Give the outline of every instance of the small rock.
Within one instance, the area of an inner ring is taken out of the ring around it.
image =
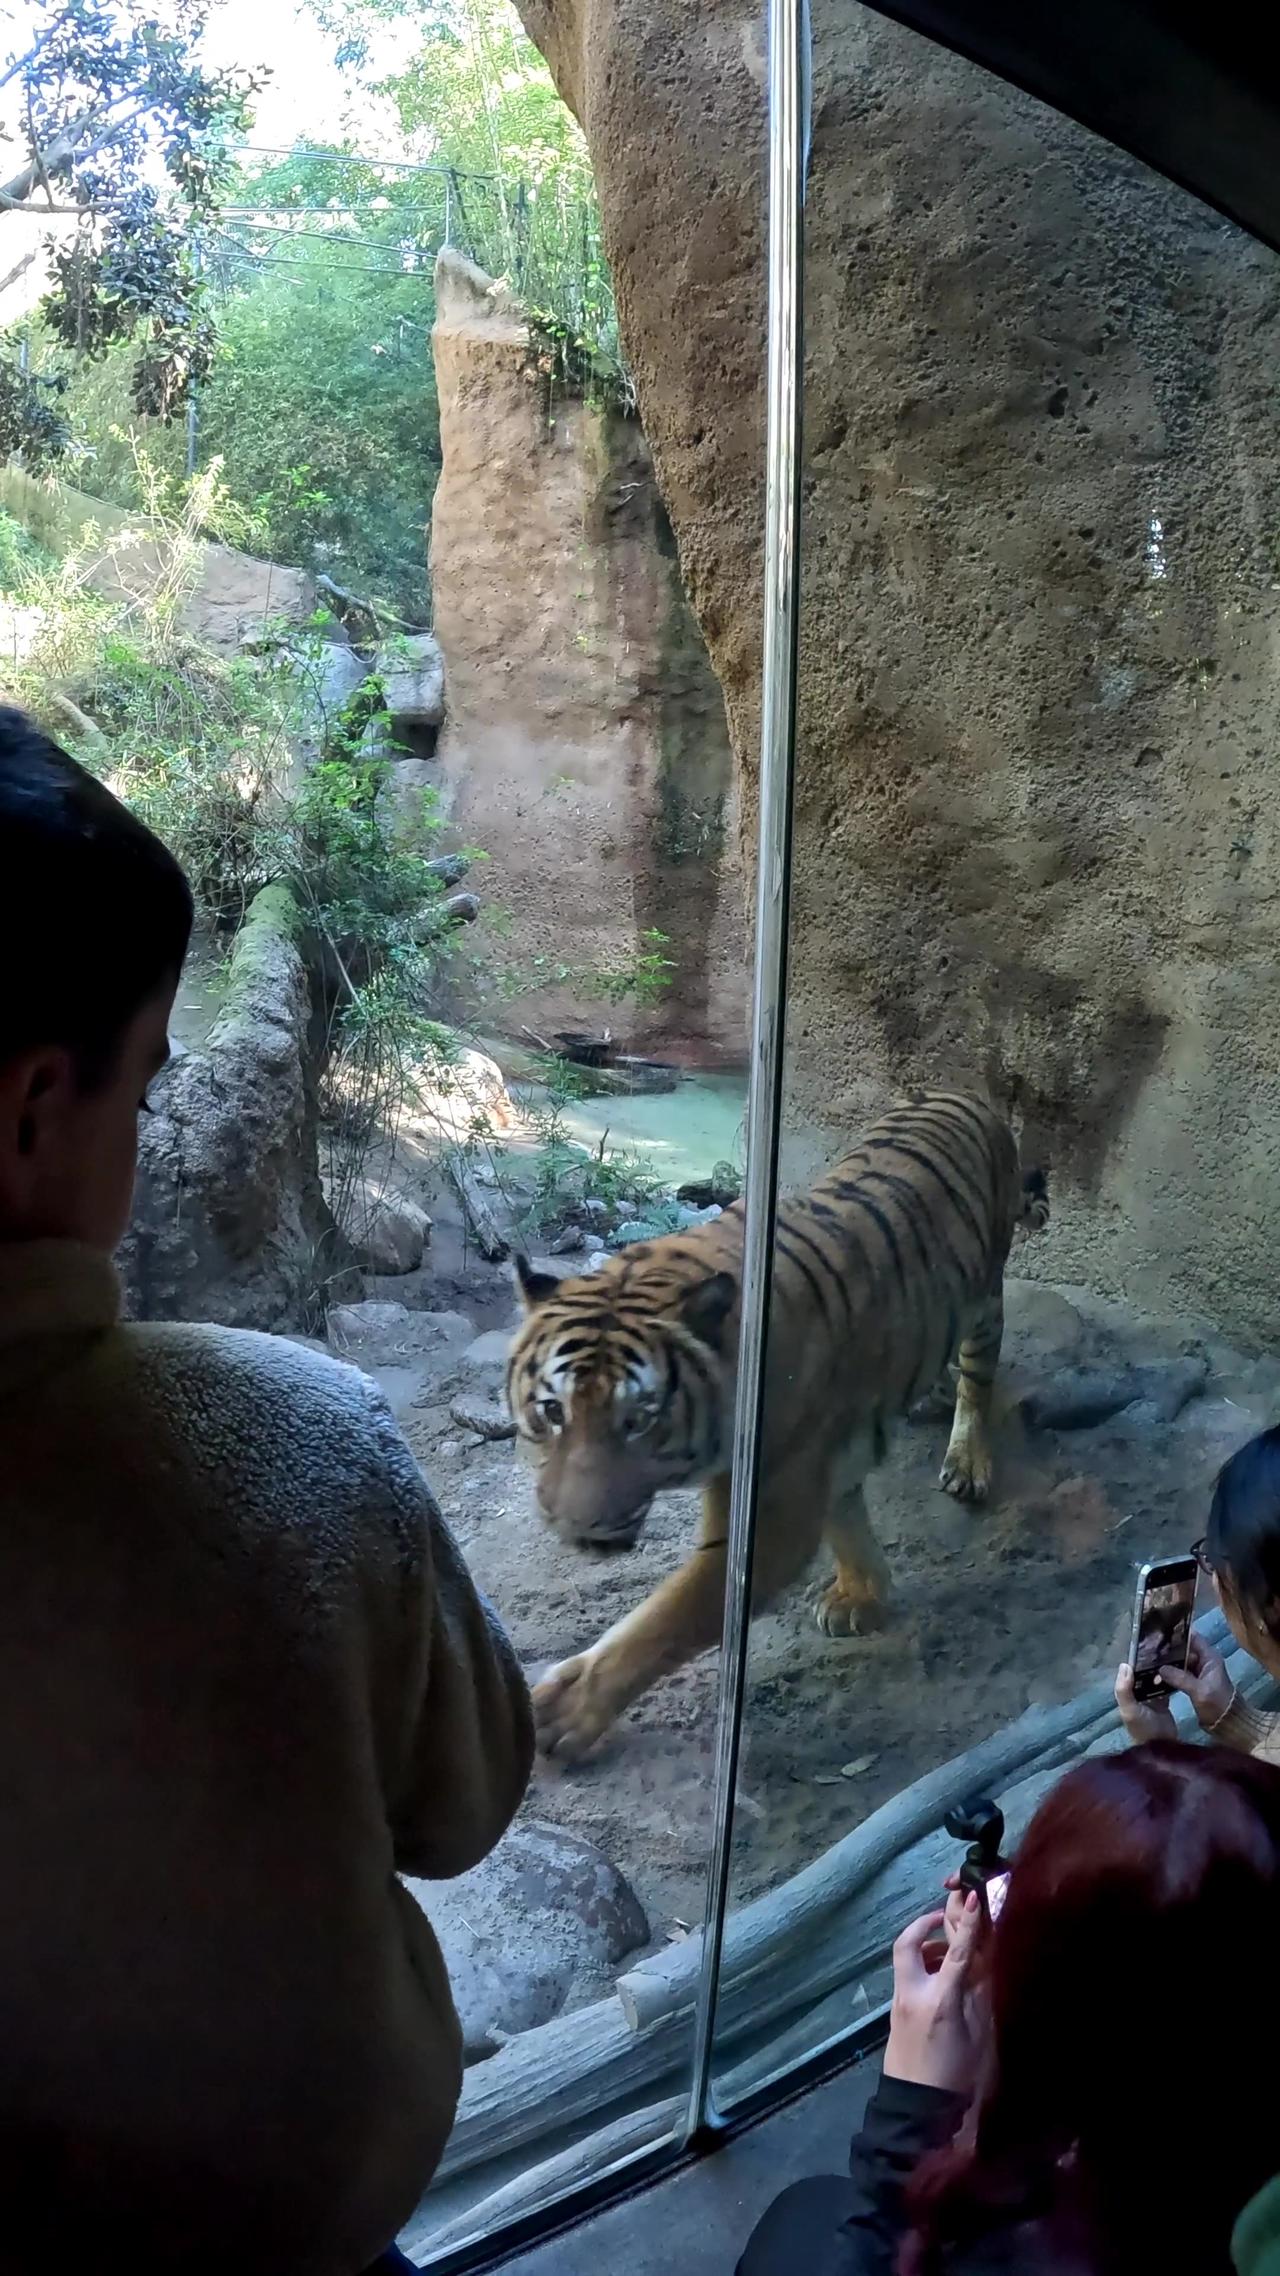
[[[843,1779],[852,1779],[859,1776],[872,1767],[879,1758],[878,1753],[871,1752],[860,1756],[841,1766],[840,1775]]]
[[[583,1212],[594,1220],[605,1218],[609,1215],[609,1206],[604,1200],[596,1196],[592,1196],[584,1199],[581,1205]]]
[[[585,1237],[580,1226],[570,1225],[555,1239],[549,1244],[550,1254],[557,1257],[577,1253],[583,1249]]]
[[[511,1333],[506,1330],[490,1330],[470,1342],[461,1356],[461,1364],[469,1368],[505,1368],[511,1344]]]
[[[606,1247],[606,1243],[603,1237],[594,1233],[584,1233],[582,1237],[582,1245],[585,1252],[590,1256],[599,1255]]]
[[[662,1236],[663,1229],[661,1225],[632,1218],[620,1224],[615,1228],[612,1238],[615,1246],[624,1246],[643,1241],[651,1241]]]
[[[512,1439],[517,1435],[515,1423],[505,1408],[494,1402],[484,1404],[459,1398],[449,1406],[450,1418],[461,1427],[472,1432],[482,1440],[496,1442]]]

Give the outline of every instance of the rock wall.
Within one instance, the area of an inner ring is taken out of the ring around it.
[[[225,1003],[200,1050],[180,1050],[150,1091],[153,1110],[141,1129],[139,1173],[130,1228],[118,1258],[129,1312],[140,1319],[204,1319],[235,1327],[313,1333],[325,1299],[361,1292],[322,1193],[317,1163],[315,1107],[308,1075],[307,1034],[312,1007],[306,968],[295,938],[296,916],[286,889],[272,886],[258,895],[234,944]]]
[[[1271,1005],[1280,929],[1276,800],[1269,792],[1280,626],[1275,534],[1280,527],[1280,270],[1271,255],[1084,131],[850,0],[814,0],[815,82],[807,252],[803,610],[789,1056],[793,1167],[804,1167],[899,1082],[961,1079],[988,1083],[1027,1118],[1030,1147],[1055,1170],[1057,1218],[1030,1268],[1216,1319],[1236,1333],[1272,1334],[1280,1213],[1280,1032]],[[760,552],[763,521],[764,67],[761,12],[736,0],[521,0],[523,17],[587,130],[637,393],[691,596],[726,698],[750,833],[759,706]]]
[[[431,551],[435,622],[447,666],[447,720],[437,755],[457,835],[487,852],[486,899],[506,909],[510,932],[492,951],[524,976],[545,971],[549,984],[495,1013],[541,1030],[611,1023],[697,1061],[746,1052],[748,977],[732,758],[721,695],[682,589],[675,549],[637,421],[552,394],[518,303],[458,255],[444,253],[438,266],[435,350],[443,463],[433,509]],[[648,1014],[603,1005],[563,972],[610,971],[631,963],[649,930],[665,933],[676,974],[663,1002]]]

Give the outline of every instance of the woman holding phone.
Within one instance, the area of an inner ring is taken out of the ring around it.
[[[941,1911],[911,1925],[894,1948],[894,2003],[882,2081],[851,2150],[849,2175],[798,2182],[771,2206],[747,2245],[737,2276],[932,2276],[1133,2276],[1134,2269],[1165,2265],[1207,2276],[1230,2276],[1232,2224],[1276,2168],[1276,2130],[1269,2098],[1245,2091],[1259,2052],[1280,2036],[1280,1972],[1267,1965],[1280,1898],[1280,1770],[1237,1753],[1161,1744],[1084,1761],[1043,1799],[1012,1862],[1006,1898],[993,1925],[980,1898],[952,1896],[946,1938]],[[1193,2068],[1204,2052],[1215,2082],[1196,2098],[1192,2168],[1179,2170],[1169,2064]],[[1240,1975],[1207,2021],[1212,2051],[1198,2046],[1193,2007],[1200,1967],[1237,1953]]]
[[[1216,1482],[1206,1533],[1190,1552],[1211,1582],[1233,1636],[1263,1667],[1280,1679],[1280,1427],[1275,1427],[1248,1441],[1224,1466]],[[1165,1664],[1160,1673],[1167,1691],[1183,1692],[1191,1701],[1200,1727],[1218,1742],[1280,1764],[1280,1713],[1256,1710],[1239,1699],[1223,1658],[1193,1629],[1187,1668]],[[1116,1700],[1128,1735],[1137,1744],[1176,1736],[1168,1698],[1139,1698],[1135,1691],[1133,1668],[1126,1663],[1116,1677]]]

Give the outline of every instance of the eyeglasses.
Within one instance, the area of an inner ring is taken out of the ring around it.
[[[1207,1537],[1202,1537],[1192,1544],[1189,1552],[1204,1575],[1211,1579],[1215,1577],[1214,1567],[1207,1552]]]

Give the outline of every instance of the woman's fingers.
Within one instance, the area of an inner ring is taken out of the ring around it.
[[[1198,1686],[1201,1671],[1190,1672],[1174,1665],[1163,1665],[1160,1670],[1161,1679],[1167,1690],[1194,1696]]]
[[[943,1911],[933,1911],[912,1922],[900,1934],[893,1947],[894,1974],[902,1978],[927,1976],[930,1972],[924,1957],[924,1947],[935,1937],[945,1918]]]
[[[983,1905],[976,1892],[970,1891],[967,1897],[946,1953],[943,1965],[948,1973],[961,1976],[967,1971],[974,1954],[983,1923]]]

